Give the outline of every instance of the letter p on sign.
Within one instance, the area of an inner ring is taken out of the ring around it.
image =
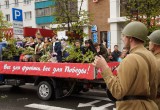
[[[12,8],[12,12],[13,20],[16,21],[23,21],[22,10],[20,9]]]

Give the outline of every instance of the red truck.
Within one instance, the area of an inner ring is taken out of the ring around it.
[[[15,87],[22,86],[20,85],[24,85],[27,83],[33,83],[36,87],[37,85],[37,93],[39,98],[43,100],[48,100],[52,98],[56,98],[55,99],[63,97],[68,96],[73,93],[77,93],[81,91],[86,91],[95,86],[100,85],[105,88],[105,84],[100,74],[100,70],[95,69],[91,64],[87,63],[60,63],[40,62],[9,62],[1,61],[0,64],[0,85],[11,85]],[[108,63],[111,68],[113,68],[119,64],[118,62],[111,62],[113,63]]]

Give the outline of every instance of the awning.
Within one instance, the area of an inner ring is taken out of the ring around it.
[[[53,30],[44,29],[34,28],[24,27],[24,37],[28,37],[33,36],[34,38],[37,32],[38,32],[42,35],[40,36],[47,37],[51,37],[55,35],[55,34]]]
[[[29,36],[35,37],[36,33],[39,32],[42,37],[51,37],[55,35],[55,32],[52,30],[44,29],[34,28],[24,27],[23,30],[24,28],[24,32],[23,36],[26,37],[31,37]],[[5,29],[1,30],[4,32],[2,32],[5,36],[12,37],[10,36],[14,35],[13,30],[13,28],[8,28],[10,29]]]

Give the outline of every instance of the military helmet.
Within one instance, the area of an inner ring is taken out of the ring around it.
[[[153,42],[155,44],[160,45],[160,30],[155,30],[155,31],[151,33],[148,37],[152,43]]]
[[[131,22],[125,26],[122,32],[123,35],[126,36],[130,37],[134,37],[140,40],[145,41],[147,37],[148,31],[147,27],[142,23],[137,21],[132,21],[134,22]]]

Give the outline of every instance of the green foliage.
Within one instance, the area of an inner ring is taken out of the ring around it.
[[[34,48],[33,48],[29,46],[28,48],[27,46],[23,52],[24,55],[34,55]]]
[[[23,48],[18,47],[20,48],[16,47],[15,42],[17,42],[13,39],[11,40],[9,40],[8,43],[7,47],[3,48],[2,52],[2,56],[4,60],[14,60],[15,55],[16,56],[21,56],[19,55],[23,52]]]
[[[157,23],[156,17],[157,18],[160,14],[160,10],[159,5],[160,7],[160,1],[158,0],[121,0],[122,4],[121,5],[123,6],[122,10],[123,10],[121,14],[125,16],[127,16],[128,19],[132,21],[133,20],[140,21],[144,23],[148,27],[149,31],[150,34],[155,28],[160,28],[157,24],[159,22],[159,19]]]
[[[64,61],[76,63],[89,63],[93,61],[95,56],[92,51],[89,51],[87,52],[83,55],[81,50],[76,48],[73,43],[70,43],[69,49],[68,47],[66,50],[69,54],[69,56],[67,58],[63,59]],[[74,51],[77,49],[79,51]]]
[[[78,10],[77,5],[77,0],[54,0],[52,1],[56,4],[53,6],[53,8],[55,11],[54,10],[53,15],[55,18],[55,22],[54,20],[53,24],[59,24],[57,28],[57,30],[61,30],[62,28],[62,31],[67,23],[68,25],[68,29],[70,32],[70,23],[74,22],[78,20],[77,17],[77,10],[78,12],[77,8]]]
[[[9,28],[7,27],[10,27],[12,25],[7,21],[6,21],[4,16],[3,15],[2,11],[0,11],[0,42],[1,42],[3,37],[5,37],[3,33],[4,30]]]
[[[95,55],[92,51],[88,50],[83,56],[83,64],[85,62],[90,63],[94,61]]]
[[[54,20],[53,24],[58,24],[57,28],[57,32],[58,31],[68,30],[67,31],[68,40],[72,42],[77,39],[82,40],[83,38],[88,36],[89,35],[83,32],[83,27],[89,27],[91,26],[90,23],[92,20],[92,16],[89,12],[82,9],[82,6],[84,2],[84,0],[51,0],[56,4],[52,7],[55,11],[53,14],[54,18],[55,16],[55,22]],[[70,47],[66,50],[69,54],[69,56],[62,60],[69,62],[89,62],[93,61],[94,57],[94,55],[91,51],[87,52],[86,53],[84,56],[80,50],[80,49],[77,51],[75,51],[76,49],[73,43],[70,43]],[[80,5],[78,8],[78,4]]]
[[[121,14],[122,16],[126,16],[129,20],[129,22],[134,20],[135,21],[140,21],[144,23],[148,27],[149,33],[150,35],[154,30],[159,29],[160,29],[160,26],[156,24],[160,23],[159,22],[158,18],[157,20],[155,19],[159,17],[160,13],[160,0],[121,0]],[[148,38],[146,44],[147,46],[148,44]]]
[[[48,62],[51,57],[50,53],[48,52],[45,53],[47,54],[42,55],[39,60],[41,62]]]
[[[81,62],[82,58],[82,51],[81,53],[80,49],[77,51],[75,51],[76,47],[75,48],[74,43],[71,43],[69,48],[66,49],[66,50],[69,54],[69,55],[65,60],[65,61],[74,62]]]
[[[87,12],[89,11],[82,10],[82,8],[83,0],[79,1],[81,4],[78,10],[78,5],[77,0],[54,0],[52,1],[56,4],[53,7],[55,11],[53,14],[54,18],[55,16],[55,22],[54,20],[53,24],[58,24],[57,29],[57,31],[62,30],[66,30],[66,27],[65,27],[67,24],[67,30],[70,34],[70,32],[74,32],[74,33],[79,35],[83,37],[84,37],[88,36],[81,30],[83,30],[83,26],[87,26],[90,27],[90,22],[92,19],[91,15]]]

